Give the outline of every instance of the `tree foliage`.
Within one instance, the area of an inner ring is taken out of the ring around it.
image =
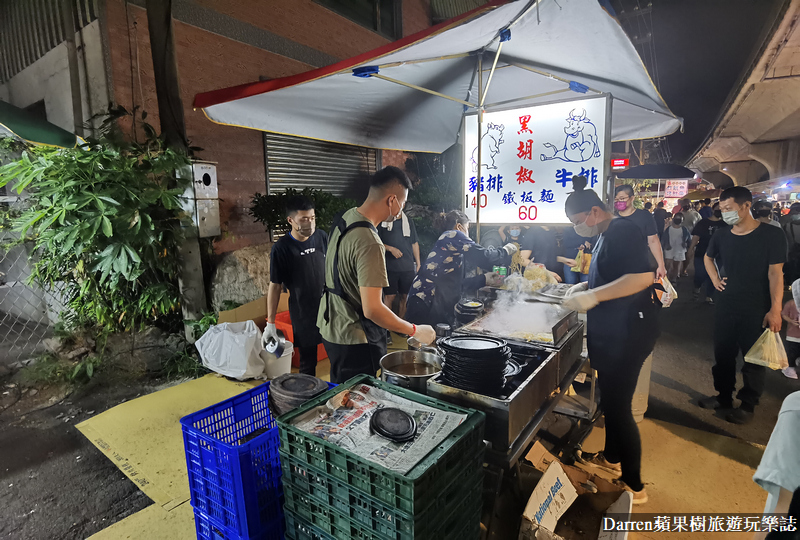
[[[289,226],[286,220],[286,212],[285,208],[287,200],[293,196],[300,195],[305,196],[313,200],[315,205],[316,227],[327,232],[330,228],[337,214],[359,205],[359,203],[351,199],[343,198],[321,190],[306,188],[299,190],[292,188],[287,188],[284,192],[269,195],[255,194],[251,202],[250,214],[259,222],[263,223],[268,231],[283,232],[288,230]]]
[[[61,295],[68,309],[61,315],[69,327],[99,327],[105,331],[121,331],[155,322],[171,315],[179,306],[177,251],[182,238],[182,219],[181,198],[189,181],[178,177],[176,171],[189,165],[188,157],[166,148],[151,126],[141,120],[148,137],[143,143],[126,143],[117,128],[116,119],[128,112],[118,108],[104,123],[102,134],[78,148],[64,149],[38,146],[26,148],[19,159],[0,167],[0,187],[10,185],[17,193],[25,195],[22,214],[11,218],[13,229],[20,235],[18,242],[29,242],[32,261],[30,281]]]

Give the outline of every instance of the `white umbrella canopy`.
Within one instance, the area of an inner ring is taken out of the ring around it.
[[[322,140],[378,148],[440,153],[457,141],[463,114],[477,111],[482,102],[485,112],[605,93],[613,95],[611,140],[627,140],[664,136],[677,130],[682,124],[660,97],[634,48],[617,21],[595,0],[504,0],[496,0],[466,14],[362,55],[302,74],[198,94],[194,102],[213,122]],[[481,64],[483,96],[478,96],[477,70]]]

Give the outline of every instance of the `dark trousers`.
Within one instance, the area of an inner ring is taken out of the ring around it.
[[[785,340],[784,345],[786,352],[789,366],[792,367],[800,365],[797,360],[800,360],[800,342],[789,341]]]
[[[640,491],[644,486],[641,480],[641,441],[639,431],[632,412],[632,400],[644,359],[631,364],[610,369],[598,369],[598,383],[601,396],[600,403],[605,419],[605,441],[604,456],[610,463],[620,463],[622,468],[622,480],[633,490]]]
[[[386,354],[387,349],[385,339],[380,343],[345,345],[331,343],[322,339],[331,364],[330,382],[339,384],[359,374],[364,374],[375,376],[379,368],[380,359]]]
[[[299,373],[316,376],[316,369],[318,353],[318,348],[315,344],[314,346],[309,346],[299,347]]]
[[[721,305],[716,310],[714,337],[715,364],[712,369],[715,388],[722,403],[729,403],[732,399],[736,384],[736,363],[739,352],[743,355],[747,353],[764,331],[762,325],[766,311],[760,309],[732,310]],[[758,403],[764,388],[766,367],[745,362],[742,369],[743,385],[737,396],[741,401],[744,410],[753,410]]]
[[[704,264],[704,256],[694,257],[694,288],[703,293],[703,287],[705,287],[705,294],[707,298],[713,298],[713,294],[715,290]]]

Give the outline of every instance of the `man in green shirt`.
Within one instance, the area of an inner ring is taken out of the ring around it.
[[[403,210],[411,184],[406,174],[398,168],[389,166],[379,171],[371,179],[368,197],[360,207],[347,210],[333,225],[329,241],[325,272],[325,288],[317,321],[323,341],[331,363],[331,382],[340,383],[358,374],[376,375],[381,357],[386,354],[386,330],[413,336],[425,344],[433,343],[436,332],[428,325],[417,326],[400,319],[382,301],[383,288],[388,286],[385,262],[385,249],[376,228],[380,223],[396,220]]]

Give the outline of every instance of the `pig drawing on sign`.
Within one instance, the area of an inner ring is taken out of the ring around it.
[[[504,142],[503,138],[504,124],[487,123],[487,132],[481,136],[481,144],[483,145],[481,159],[481,167],[488,169],[498,169],[494,159],[500,153],[500,145]],[[478,164],[477,145],[473,151],[471,156],[472,168],[473,172],[477,172]]]
[[[558,159],[567,162],[584,162],[594,157],[601,157],[596,126],[587,118],[585,109],[573,109],[567,118],[567,126],[563,129],[566,134],[565,142],[558,149],[554,144],[544,143],[545,147],[553,153],[550,155],[540,154],[541,161],[548,161]]]

